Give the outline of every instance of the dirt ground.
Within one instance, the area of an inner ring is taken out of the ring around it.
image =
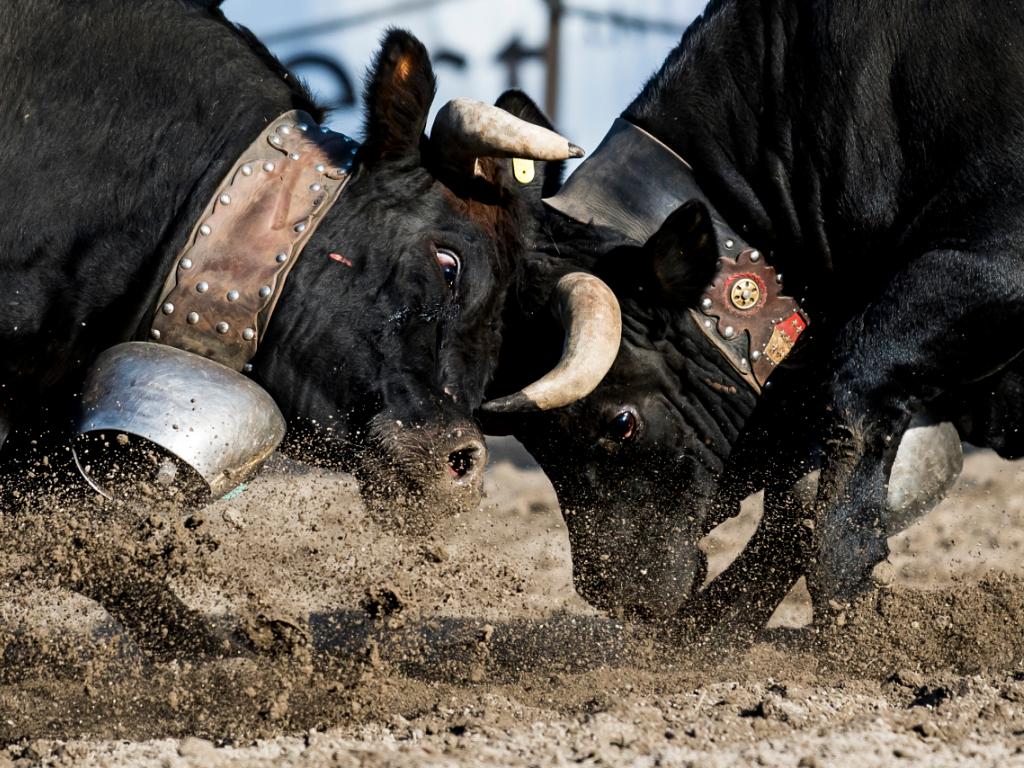
[[[367,519],[351,480],[277,462],[239,497],[190,516],[154,505],[92,528],[74,515],[28,514],[8,523],[0,575],[0,765],[101,766],[731,766],[1024,765],[1024,468],[979,452],[969,457],[953,496],[892,543],[895,584],[868,597],[837,626],[798,629],[810,614],[799,588],[775,616],[775,629],[753,649],[726,653],[661,644],[642,630],[593,611],[572,591],[567,537],[552,489],[539,471],[505,460],[491,466],[484,510],[450,521],[431,541],[404,538]],[[218,623],[225,636],[244,634],[267,652],[221,659],[206,653],[155,663],[99,606],[61,586],[82,575],[76,552],[89,537],[126,557],[103,560],[131,578],[133,562]],[[713,568],[723,566],[757,516],[755,502],[742,515],[706,540]]]

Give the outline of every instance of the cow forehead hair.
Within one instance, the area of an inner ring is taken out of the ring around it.
[[[443,196],[456,212],[481,228],[487,236],[497,239],[502,235],[506,235],[513,224],[509,208],[499,200],[489,201],[480,200],[473,197],[461,197],[448,188],[443,187]]]

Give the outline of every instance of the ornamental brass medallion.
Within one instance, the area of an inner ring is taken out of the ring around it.
[[[732,303],[737,309],[744,310],[748,310],[756,306],[760,300],[761,296],[760,287],[754,279],[747,277],[743,277],[735,281],[732,286],[730,297]]]

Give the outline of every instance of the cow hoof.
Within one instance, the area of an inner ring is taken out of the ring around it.
[[[947,422],[935,424],[916,416],[901,440],[888,482],[886,503],[880,513],[880,519],[887,537],[898,534],[937,505],[955,484],[963,468],[963,449],[959,434],[954,426]],[[804,476],[793,485],[792,493],[805,508],[811,508],[816,499],[820,471],[814,470]]]
[[[882,520],[888,537],[899,533],[938,504],[954,485],[963,468],[963,450],[959,434],[954,426],[947,422],[935,424],[916,418],[903,436],[889,478],[886,507],[883,511]]]

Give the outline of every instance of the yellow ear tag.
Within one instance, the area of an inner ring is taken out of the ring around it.
[[[518,182],[524,185],[531,183],[535,178],[535,162],[529,159],[513,158],[513,166],[514,174]]]

